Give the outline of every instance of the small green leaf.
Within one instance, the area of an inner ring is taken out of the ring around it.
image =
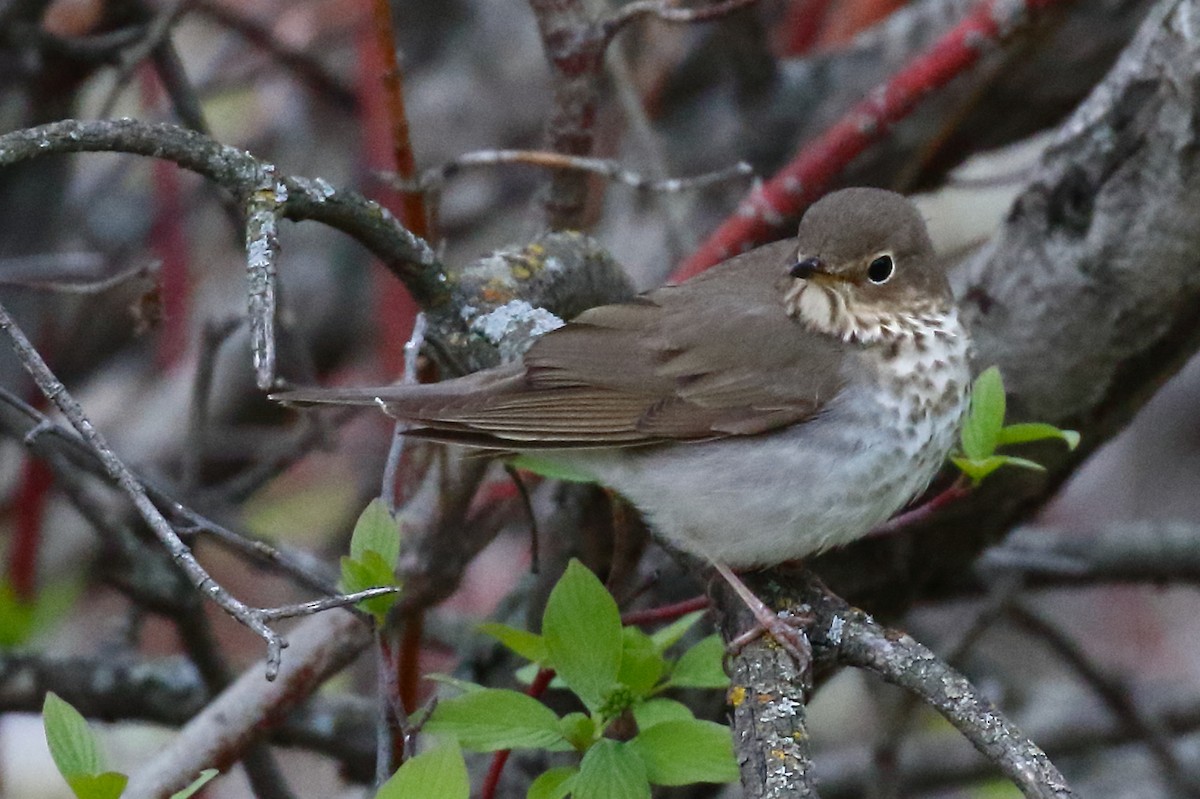
[[[666,663],[651,637],[633,627],[624,627],[623,632],[623,646],[618,681],[629,689],[635,698],[641,698],[650,695],[666,668]]]
[[[47,741],[51,755],[60,773],[69,781],[72,777],[100,775],[104,768],[95,739],[82,715],[75,708],[52,692],[48,692],[43,703],[43,722]]]
[[[614,600],[596,576],[578,561],[573,558],[549,596],[543,618],[542,635],[551,660],[559,676],[590,710],[595,711],[602,705],[606,695],[616,682],[621,662],[623,637],[619,611]]]
[[[956,457],[951,458],[952,462],[977,485],[990,474],[1004,464],[1003,456],[994,455],[983,459],[976,460],[968,458]]]
[[[1022,423],[1003,427],[999,433],[998,445],[1016,444],[1048,439],[1058,438],[1065,442],[1069,450],[1074,450],[1080,442],[1080,434],[1072,430],[1063,430],[1047,423]]]
[[[461,752],[456,744],[449,743],[422,753],[408,760],[383,784],[375,795],[375,799],[457,799],[470,799],[470,789],[467,769]]]
[[[1046,471],[1045,467],[1039,463],[1028,459],[1011,456],[999,456],[1002,460],[1002,465],[1008,465],[1035,471]]]
[[[590,484],[598,482],[594,476],[582,471],[569,467],[562,463],[541,458],[531,454],[521,454],[511,459],[510,463],[514,467],[528,471],[545,478],[577,483]]]
[[[525,659],[543,666],[548,666],[548,654],[542,636],[500,623],[489,622],[478,625],[480,631],[494,638],[511,650]]]
[[[622,743],[609,739],[601,739],[587,751],[582,760],[572,793],[573,799],[650,799],[650,786],[643,761]]]
[[[171,799],[189,799],[205,785],[219,774],[218,769],[205,769],[200,774],[191,784],[176,793],[172,794]]]
[[[670,674],[668,684],[673,687],[702,688],[726,688],[729,684],[729,679],[724,670],[723,662],[726,648],[718,636],[712,635],[703,639],[686,651],[676,663]]]
[[[37,602],[22,600],[7,581],[0,581],[0,649],[17,646],[28,641],[34,631]]]
[[[691,720],[694,716],[690,708],[678,701],[673,699],[658,697],[646,701],[634,707],[632,711],[634,718],[637,723],[639,730],[645,730],[667,721]]]
[[[423,678],[434,682],[455,688],[464,693],[468,693],[485,690],[484,686],[465,680],[441,673],[429,673]]]
[[[647,777],[652,784],[673,786],[701,782],[723,783],[738,780],[739,770],[734,757],[730,730],[725,726],[711,722],[692,719],[663,722],[640,732],[627,746],[645,763]]]
[[[381,557],[391,573],[399,559],[401,534],[399,523],[392,515],[384,501],[379,497],[370,502],[361,514],[355,525],[350,542],[350,557],[361,562],[365,553],[374,551]]]
[[[1038,463],[1027,459],[1002,455],[995,455],[979,461],[961,458],[951,458],[954,464],[977,484],[1001,466],[1009,465],[1036,471],[1045,471],[1045,467]]]
[[[524,694],[512,690],[484,688],[455,698],[439,701],[423,729],[428,732],[447,735],[456,739],[463,748],[475,751],[492,751],[504,749],[539,748],[562,750],[570,748],[561,731],[557,715],[540,702]]]
[[[597,737],[596,733],[595,722],[590,716],[579,712],[571,712],[559,720],[559,726],[563,736],[577,751],[583,752],[592,745]]]
[[[66,780],[72,791],[78,799],[119,799],[129,781],[127,776],[117,772],[106,772],[98,774],[78,774],[67,777]]]
[[[527,793],[526,799],[562,799],[571,791],[578,768],[571,766],[551,768],[534,780]]]
[[[695,611],[695,612],[687,614],[668,625],[651,634],[651,638],[660,653],[679,641],[703,616],[706,611]]]
[[[995,450],[1005,414],[1005,395],[1002,379],[998,368],[993,365],[980,374],[974,381],[969,412],[964,420],[960,435],[964,454],[971,460],[981,460],[991,455]]]
[[[364,553],[360,561],[345,555],[340,559],[341,575],[339,586],[345,593],[352,593],[370,588],[396,585],[396,580],[392,567],[388,566],[380,554],[370,549]],[[398,595],[390,594],[363,600],[356,604],[360,609],[374,615],[381,620],[398,600]]]

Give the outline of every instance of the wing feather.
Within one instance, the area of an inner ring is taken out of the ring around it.
[[[620,447],[758,434],[803,421],[817,414],[844,385],[841,368],[848,345],[806,329],[785,314],[778,282],[783,278],[795,244],[780,241],[735,258],[680,286],[658,289],[627,303],[592,308],[566,326],[543,336],[526,353],[523,364],[503,367],[432,385],[345,390],[292,392],[279,396],[286,401],[384,403],[390,414],[415,422],[420,437],[498,449]]]

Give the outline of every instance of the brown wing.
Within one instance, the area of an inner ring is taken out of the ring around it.
[[[633,446],[681,440],[701,440],[758,433],[805,420],[818,412],[842,387],[839,365],[844,345],[834,339],[807,331],[785,314],[777,286],[795,245],[780,241],[735,258],[682,285],[655,290],[629,303],[597,307],[535,342],[520,365],[504,367],[434,385],[330,392],[293,392],[279,397],[293,402],[383,402],[390,414],[416,422],[423,437],[502,449]]]

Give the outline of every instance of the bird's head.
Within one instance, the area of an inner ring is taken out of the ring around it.
[[[794,259],[786,265],[781,284],[787,312],[815,330],[850,340],[869,341],[888,337],[927,315],[948,313],[953,301],[943,262],[936,258],[923,218],[913,203],[897,193],[871,188],[851,188],[832,193],[810,207],[800,222]]]

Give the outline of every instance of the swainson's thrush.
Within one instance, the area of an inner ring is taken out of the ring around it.
[[[414,425],[412,434],[437,441],[525,454],[567,471],[590,476],[628,498],[645,514],[653,529],[673,546],[716,563],[740,568],[777,564],[861,537],[924,489],[948,454],[966,406],[969,386],[968,338],[958,319],[943,262],[936,259],[923,220],[911,202],[889,191],[862,188],[837,191],[813,205],[803,217],[796,239],[770,244],[729,260],[681,285],[657,289],[626,303],[596,307],[537,340],[519,362],[436,384],[284,392],[276,397],[290,403],[376,404]]]

